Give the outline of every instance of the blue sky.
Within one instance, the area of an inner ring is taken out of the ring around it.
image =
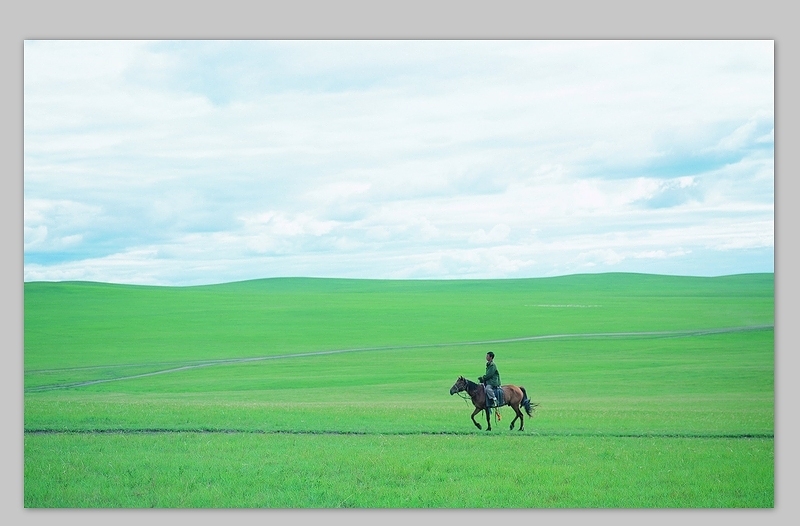
[[[512,278],[615,271],[702,275],[774,271],[774,46],[772,41],[150,41],[25,41],[24,52],[24,280],[86,280],[136,284],[191,285],[280,276],[306,276],[401,279]]]

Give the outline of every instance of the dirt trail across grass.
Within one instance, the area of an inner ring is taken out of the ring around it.
[[[163,367],[172,363],[173,366],[148,372],[118,377],[59,384],[42,385],[25,389],[26,393],[40,392],[60,389],[77,388],[109,382],[120,381],[178,372],[198,368],[270,360],[319,356],[344,353],[392,350],[398,350],[475,345],[492,345],[528,341],[560,339],[627,338],[667,338],[710,335],[773,329],[775,324],[746,326],[688,330],[601,333],[581,333],[544,335],[476,341],[407,345],[367,347],[316,351],[241,358],[183,362],[164,362],[148,364],[133,364],[70,368],[27,371],[26,374],[49,373],[60,371],[81,370],[96,368],[105,369],[120,367]]]
[[[381,436],[464,435],[485,435],[485,431],[472,430],[466,431],[414,431],[400,432],[344,431],[311,431],[243,429],[187,429],[149,428],[129,429],[123,428],[101,429],[76,429],[64,430],[44,429],[25,429],[24,433],[31,435],[109,435],[118,434],[141,435],[176,434],[247,434],[292,435]],[[713,439],[774,439],[774,433],[690,433],[670,432],[654,433],[650,432],[636,433],[590,432],[541,432],[533,431],[518,435],[535,438],[540,437],[606,438],[690,438]]]

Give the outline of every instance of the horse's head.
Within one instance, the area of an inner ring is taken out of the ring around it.
[[[453,386],[451,387],[450,392],[451,395],[466,390],[467,386],[466,380],[463,376],[459,376],[459,377]]]

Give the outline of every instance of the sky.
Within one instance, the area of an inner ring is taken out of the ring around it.
[[[82,280],[132,284],[185,286],[285,276],[391,279],[478,279],[542,277],[581,273],[628,272],[705,276],[774,271],[774,42],[770,40],[597,40],[265,40],[261,41],[27,40],[24,47],[24,281]]]

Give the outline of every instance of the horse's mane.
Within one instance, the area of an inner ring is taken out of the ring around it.
[[[477,383],[470,380],[466,378],[464,378],[468,390],[470,390],[474,388],[479,386],[480,384]]]

